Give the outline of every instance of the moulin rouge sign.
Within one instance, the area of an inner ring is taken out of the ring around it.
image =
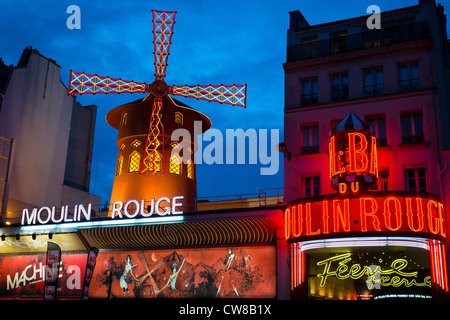
[[[314,236],[335,233],[364,232],[423,232],[446,237],[444,218],[444,208],[438,197],[429,194],[397,191],[393,192],[369,191],[376,189],[376,180],[378,176],[376,142],[370,127],[360,119],[350,112],[339,124],[330,131],[329,155],[330,159],[330,176],[332,187],[339,193],[328,195],[301,199],[290,202],[285,211],[285,236],[287,240],[305,236]]]
[[[287,240],[304,236],[312,236],[336,233],[363,232],[424,232],[446,237],[443,205],[437,198],[431,195],[417,193],[413,195],[406,192],[361,192],[360,194],[338,195],[328,195],[299,200],[291,202],[285,211],[285,236]]]
[[[151,217],[177,215],[183,214],[182,207],[183,196],[176,196],[172,198],[164,197],[157,199],[153,199],[150,201],[143,200],[139,201],[135,200],[130,200],[125,203],[121,201],[117,201],[113,203],[110,218],[113,219],[122,219],[135,218],[139,216],[144,218]],[[90,221],[92,216],[92,205],[90,204],[86,207],[81,204],[76,206],[69,212],[69,206],[63,206],[58,211],[54,206],[51,208],[46,206],[39,208],[34,208],[33,210],[23,209],[21,225],[34,225],[55,224],[71,222]]]

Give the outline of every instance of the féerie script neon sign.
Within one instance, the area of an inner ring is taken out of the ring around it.
[[[324,266],[323,272],[317,275],[321,279],[320,286],[323,287],[329,277],[335,277],[338,279],[342,280],[350,278],[356,280],[368,275],[368,278],[366,282],[368,289],[373,289],[374,287],[385,286],[399,287],[402,286],[409,287],[413,286],[422,287],[431,287],[431,276],[427,276],[423,278],[422,282],[418,282],[417,277],[418,271],[408,272],[403,270],[408,266],[408,261],[404,259],[396,259],[391,264],[391,269],[382,270],[380,266],[361,266],[360,264],[356,263],[350,266],[348,263],[353,259],[351,257],[352,253],[346,253],[317,262],[318,266]]]

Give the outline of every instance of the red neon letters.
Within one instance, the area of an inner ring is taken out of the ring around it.
[[[370,139],[370,147],[366,136],[361,133],[355,132],[353,133],[348,133],[348,150],[338,150],[336,143],[336,139],[334,136],[330,138],[329,149],[330,173],[330,179],[337,175],[348,173],[360,173],[365,172],[377,176],[378,174],[376,143],[376,137],[368,137]]]
[[[286,240],[299,237],[335,233],[360,232],[419,232],[435,234],[446,238],[444,226],[444,209],[442,203],[436,200],[419,196],[414,197],[401,195],[397,193],[381,197],[375,193],[359,197],[355,196],[346,198],[329,196],[323,196],[321,200],[312,202],[305,199],[287,207],[285,211],[285,236]]]

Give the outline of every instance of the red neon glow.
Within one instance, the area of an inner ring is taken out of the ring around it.
[[[140,173],[157,174],[165,174],[165,164],[164,141],[164,127],[162,121],[162,108],[163,104],[161,98],[155,98],[153,104],[152,113],[147,137],[146,141],[145,152],[142,163]]]
[[[143,83],[70,71],[68,94],[146,93],[150,93],[155,99],[149,126],[145,152],[142,163],[140,173],[157,174],[165,174],[164,147],[164,130],[162,122],[162,102],[161,98],[169,94],[193,98],[230,105],[246,107],[247,86],[243,85],[173,86],[169,86],[164,82],[176,13],[175,11],[163,11],[153,10],[153,23],[155,79],[150,85]]]
[[[384,202],[384,211],[383,213],[385,220],[386,227],[391,231],[396,231],[400,229],[402,225],[402,222],[401,215],[402,217],[400,200],[398,198],[394,197],[387,197],[385,201]],[[396,217],[395,218],[395,227],[391,219],[392,216]],[[394,210],[392,210],[392,203],[394,206]]]
[[[142,82],[128,81],[115,78],[101,76],[71,71],[70,75],[68,93],[73,94],[141,93],[150,93],[157,97],[163,96],[169,93],[175,95],[187,97],[237,106],[246,107],[247,85],[223,85],[169,86],[164,82],[166,71],[176,13],[175,11],[161,11],[153,10],[153,24],[155,71],[155,82],[159,84],[154,88],[150,85]],[[161,86],[168,88],[163,93],[155,91],[157,87],[161,88]]]
[[[173,32],[173,28],[176,12],[170,11],[161,11],[153,10],[153,24],[154,46],[155,68],[155,76],[157,80],[164,80],[168,57],[171,43],[171,39]]]
[[[349,168],[350,172],[365,172],[368,166],[368,162],[367,147],[368,145],[366,137],[360,133],[355,132],[348,134],[349,146]],[[357,143],[357,138],[359,139]]]
[[[333,216],[336,217],[333,221],[334,227],[334,232],[340,232],[340,229],[339,224],[341,224],[344,232],[349,232],[350,230],[350,222],[349,199],[345,199],[343,208],[343,210],[341,206],[339,200],[333,200]]]
[[[374,175],[378,178],[378,169],[377,156],[376,139],[375,137],[371,137],[371,150],[370,154],[371,156],[370,167],[369,172]]]
[[[442,289],[447,292],[449,291],[448,280],[448,276],[447,265],[446,260],[445,247],[441,241],[433,239],[429,239],[430,251],[430,258],[431,270],[432,282],[437,284]]]
[[[372,198],[361,198],[360,200],[361,212],[360,217],[361,215],[361,231],[364,232],[368,231],[367,227],[367,218],[368,216],[372,218],[373,229],[377,231],[381,231],[380,227],[380,223],[378,217],[374,214],[377,212],[378,206],[377,202]],[[369,212],[367,207],[371,207],[371,208]],[[366,202],[370,202],[369,206]]]
[[[363,134],[356,132],[348,134],[348,150],[337,150],[336,141],[336,137],[331,137],[329,144],[330,178],[345,173],[360,173],[367,172],[376,176],[378,175],[377,155],[376,146],[376,137],[370,137],[371,141],[370,146],[370,153],[369,151],[367,138]]]
[[[417,222],[418,226],[416,227],[415,228],[414,219],[414,215],[412,211],[412,199],[408,198],[406,200],[407,211],[406,209],[407,220],[408,226],[412,231],[417,232],[423,229],[424,225],[424,213],[422,203],[422,199],[418,198],[416,198],[416,203],[417,213],[415,214],[417,217]]]
[[[92,94],[105,93],[103,94],[112,93],[143,93],[149,91],[149,85],[142,83],[117,79],[109,77],[105,77],[72,71],[70,71],[70,79],[68,91],[69,94]]]
[[[360,198],[357,194],[344,198],[333,195],[326,195],[312,201],[304,199],[288,206],[285,211],[285,238],[289,239],[323,234],[336,233],[359,232],[417,232],[435,234],[446,238],[443,204],[429,195],[419,195],[414,197],[402,192],[393,192],[386,196],[380,196],[375,191]]]
[[[208,101],[212,102],[216,102],[237,106],[246,107],[246,85],[225,85],[213,86],[215,85],[203,86],[198,85],[196,86],[189,86],[171,86],[169,89],[169,94],[175,95],[194,98]]]

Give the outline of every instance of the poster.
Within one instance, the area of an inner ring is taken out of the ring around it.
[[[56,298],[58,285],[60,264],[61,260],[61,249],[56,243],[52,242],[47,242],[46,266],[45,269],[44,291],[43,296],[44,300],[55,300]]]
[[[89,291],[89,298],[276,298],[276,251],[274,246],[250,246],[246,247],[196,248],[118,252],[100,252],[97,261]]]
[[[44,289],[46,254],[36,255],[6,256],[0,257],[0,298],[42,298]],[[86,264],[86,254],[62,254],[58,275],[59,279],[57,297],[60,298],[79,298],[81,295],[81,291]]]

